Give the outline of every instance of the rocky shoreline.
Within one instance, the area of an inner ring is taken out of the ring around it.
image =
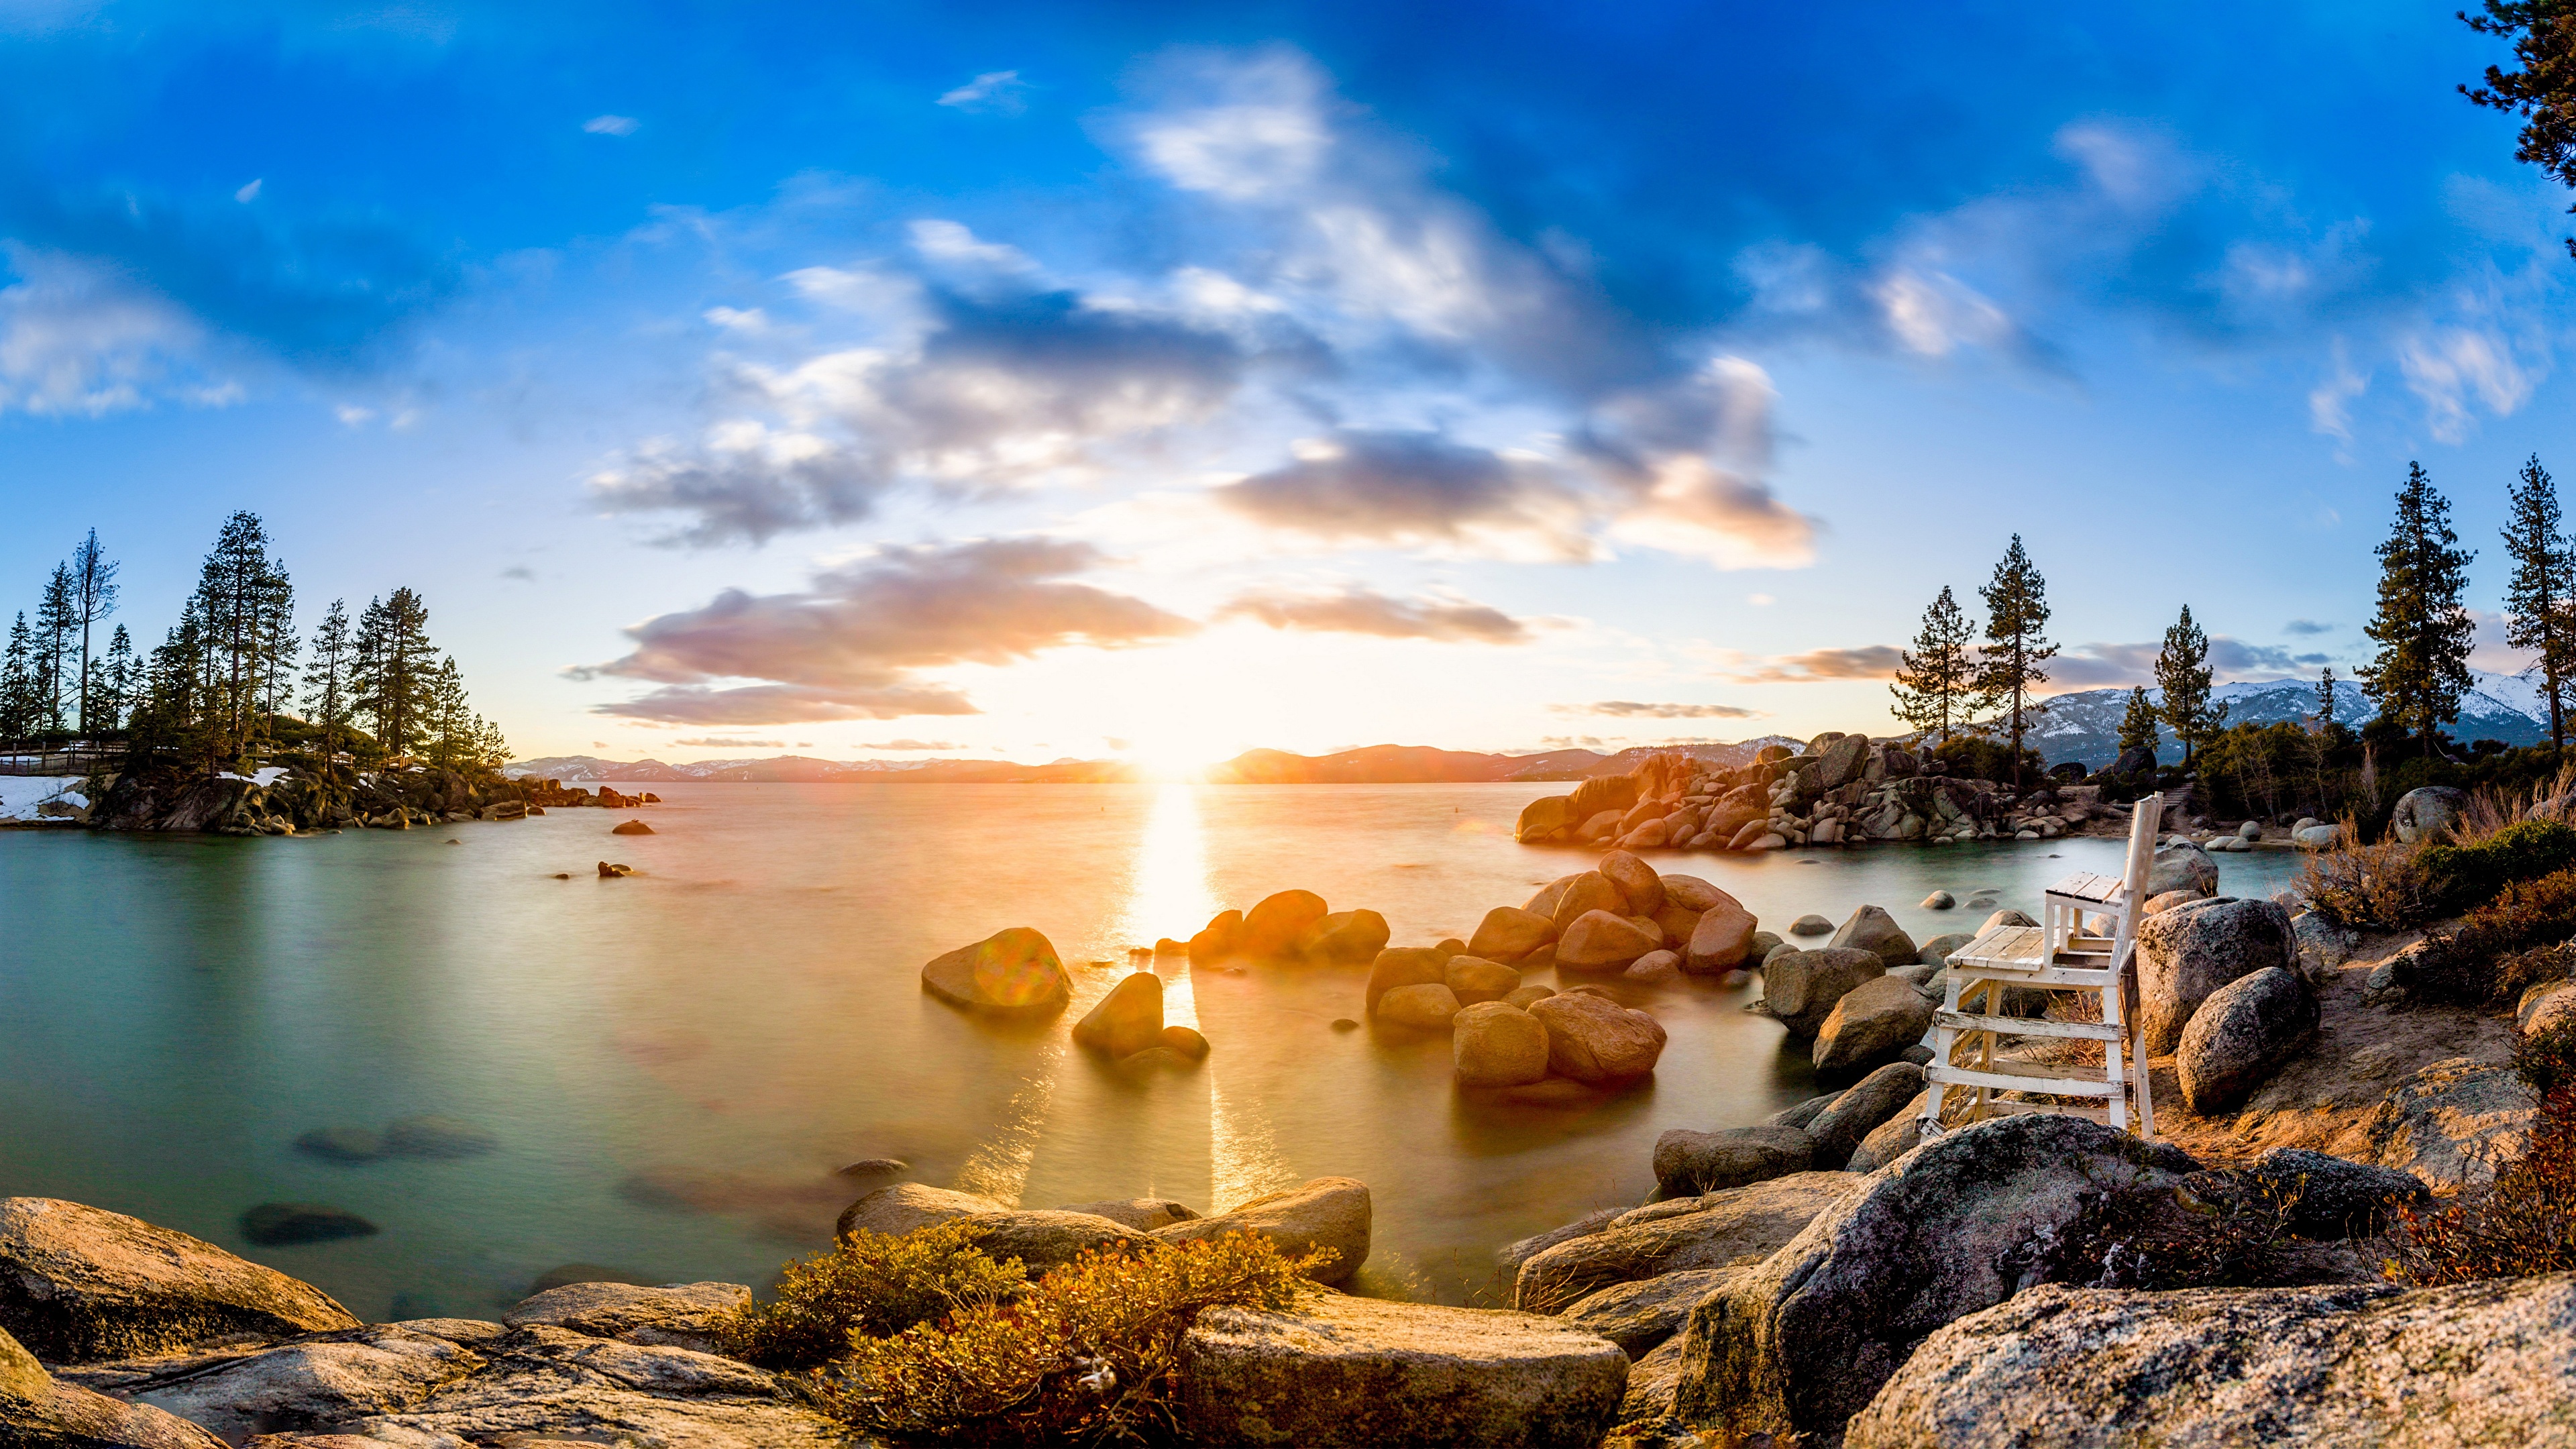
[[[274,767],[248,777],[227,771],[208,774],[156,769],[63,778],[35,814],[42,823],[124,832],[191,832],[235,836],[288,836],[358,828],[405,829],[473,821],[512,821],[567,808],[631,809],[660,802],[654,793],[623,794],[604,784],[593,790],[566,786],[550,778],[510,779],[491,773],[415,767],[366,772],[347,780],[325,780],[299,770]]]

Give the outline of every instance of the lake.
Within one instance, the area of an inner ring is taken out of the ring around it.
[[[1597,857],[1510,841],[1520,806],[1560,786],[827,786],[662,784],[651,837],[611,837],[612,813],[574,809],[523,822],[256,840],[0,830],[0,1194],[70,1197],[190,1232],[322,1286],[363,1317],[490,1316],[559,1264],[600,1264],[652,1281],[767,1282],[783,1259],[822,1249],[855,1188],[831,1171],[858,1158],[898,1156],[920,1181],[979,1190],[1032,1207],[1150,1194],[1208,1211],[1319,1175],[1355,1176],[1374,1190],[1376,1241],[1360,1287],[1381,1295],[1492,1303],[1492,1249],[1600,1206],[1643,1201],[1658,1133],[1748,1123],[1813,1092],[1812,1071],[1742,984],[1628,991],[1672,1036],[1653,1081],[1585,1111],[1464,1104],[1450,1086],[1448,1042],[1330,1029],[1360,1012],[1362,970],[1289,968],[1202,974],[1165,958],[1168,1019],[1198,1025],[1214,1048],[1198,1070],[1133,1076],[1070,1049],[1070,1024],[1126,970],[1126,951],[1289,887],[1385,914],[1399,944],[1431,944]],[[2025,910],[2064,871],[2118,868],[2118,841],[1655,857],[1731,891],[1775,931],[1800,914],[1884,905],[1918,938],[1974,926],[1981,912],[1919,910],[1927,892],[1991,887]],[[1076,979],[1073,1009],[1039,1026],[1002,1026],[960,1014],[919,990],[925,960],[1014,924],[1044,930]],[[314,1128],[370,1128],[423,1113],[471,1122],[498,1142],[481,1157],[336,1163],[295,1148]],[[281,1249],[247,1244],[239,1215],[268,1200],[329,1204],[366,1216],[378,1235]],[[2286,854],[2218,856],[2227,894],[2266,895],[2296,873]],[[637,866],[632,879],[598,879],[601,858]]]

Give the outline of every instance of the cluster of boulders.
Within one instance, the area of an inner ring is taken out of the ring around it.
[[[623,795],[604,785],[596,792],[564,787],[552,779],[512,780],[496,774],[417,766],[385,769],[327,780],[290,765],[283,774],[265,770],[266,782],[229,773],[191,774],[169,769],[138,770],[102,776],[90,782],[88,822],[101,829],[256,836],[363,827],[395,829],[477,820],[508,821],[544,814],[547,808],[597,807],[631,808],[660,801],[655,794]]]
[[[1385,948],[1392,934],[1384,916],[1371,909],[1332,912],[1323,898],[1306,890],[1290,890],[1269,895],[1247,911],[1229,910],[1220,913],[1186,943],[1160,942],[1158,952],[1178,946],[1194,966],[1222,966],[1233,962],[1363,965]]]
[[[1601,843],[1632,851],[1662,848],[1752,851],[1884,841],[1947,842],[1997,838],[2052,839],[2104,815],[2100,784],[2044,786],[2020,794],[1993,781],[1926,774],[1923,758],[1897,744],[1839,732],[1825,732],[1800,751],[1776,744],[1763,747],[1751,763],[1730,770],[1678,753],[1654,754],[1628,774],[1587,779],[1570,795],[1543,797],[1524,808],[1514,832],[1522,843]]]

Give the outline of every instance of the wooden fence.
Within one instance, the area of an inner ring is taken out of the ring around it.
[[[122,765],[124,751],[109,749],[77,749],[60,751],[0,753],[0,776],[71,776],[86,775],[102,768],[112,769]]]

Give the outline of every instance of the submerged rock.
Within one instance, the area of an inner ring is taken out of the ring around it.
[[[240,1219],[241,1232],[250,1242],[262,1246],[300,1245],[376,1234],[380,1230],[371,1222],[352,1212],[327,1205],[295,1203],[264,1203],[247,1210]]]
[[[1468,1087],[1511,1087],[1537,1082],[1547,1075],[1550,1049],[1548,1028],[1528,1012],[1499,1000],[1464,1007],[1453,1019],[1453,1065],[1457,1082]]]
[[[1072,1029],[1072,1040],[1084,1049],[1114,1057],[1123,1057],[1157,1044],[1163,1027],[1163,984],[1160,977],[1150,970],[1132,973],[1115,984]]]
[[[487,1154],[497,1149],[497,1139],[492,1133],[475,1125],[444,1116],[424,1115],[400,1119],[388,1125],[383,1137],[383,1151],[388,1155],[438,1159],[459,1159]]]
[[[287,1335],[358,1327],[358,1320],[320,1290],[192,1237],[118,1214],[54,1198],[0,1198],[0,1327],[46,1361],[63,1364],[147,1355],[230,1334]]]
[[[1043,934],[1029,927],[1008,928],[980,942],[935,958],[921,970],[924,989],[957,1006],[1008,1015],[1042,1014],[1061,1010],[1070,999],[1069,980],[1052,944]]]
[[[1244,915],[1237,947],[1241,955],[1266,960],[1288,956],[1306,932],[1329,913],[1326,902],[1319,896],[1304,890],[1289,890],[1266,897]]]
[[[626,836],[634,836],[651,835],[656,833],[649,824],[640,820],[630,819],[613,827],[611,834]]]
[[[1399,987],[1387,992],[1378,1003],[1377,1018],[1385,1024],[1422,1030],[1447,1030],[1461,1007],[1457,997],[1447,986],[1436,982]]]
[[[306,1155],[341,1164],[355,1164],[373,1161],[384,1155],[384,1141],[380,1134],[368,1129],[343,1127],[314,1129],[299,1136],[294,1145],[296,1150]]]

